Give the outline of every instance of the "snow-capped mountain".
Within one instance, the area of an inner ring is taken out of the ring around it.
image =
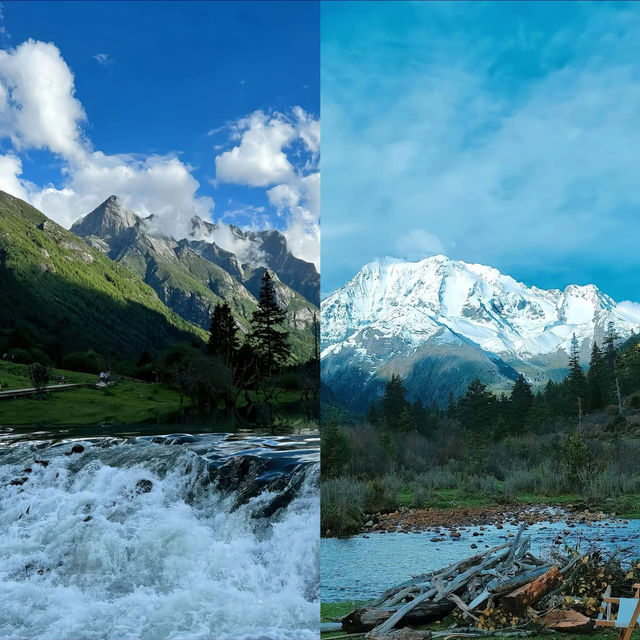
[[[567,353],[574,332],[580,342],[585,357],[594,339],[600,342],[611,320],[622,338],[640,330],[640,315],[622,307],[593,285],[569,285],[563,290],[545,290],[523,284],[491,267],[452,260],[443,256],[434,256],[418,262],[407,262],[388,258],[367,265],[349,282],[322,302],[323,380],[339,397],[361,410],[379,390],[385,378],[394,373],[402,374],[412,395],[418,395],[426,402],[443,401],[451,390],[460,394],[476,374],[495,387],[506,387],[521,371],[537,384],[560,375],[566,365]]]

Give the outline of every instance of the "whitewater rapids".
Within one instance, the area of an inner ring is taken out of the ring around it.
[[[100,638],[136,639],[187,638],[302,640],[319,637],[319,508],[317,444],[254,439],[249,444],[220,436],[99,439],[53,443],[49,441],[15,442],[0,448],[0,639],[34,638],[61,639]],[[224,463],[239,457],[266,460],[269,468],[253,481],[256,489],[245,491],[242,501],[237,490],[221,490],[215,476]]]

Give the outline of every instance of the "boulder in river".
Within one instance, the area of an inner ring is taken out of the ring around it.
[[[136,492],[140,494],[144,493],[148,493],[152,490],[153,486],[153,482],[148,479],[140,479],[136,484]]]
[[[71,448],[71,451],[67,452],[66,455],[70,455],[84,452],[85,448],[83,445],[77,444]]]

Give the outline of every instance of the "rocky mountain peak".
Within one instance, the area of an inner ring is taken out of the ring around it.
[[[88,236],[97,236],[103,238],[112,237],[117,235],[125,229],[134,227],[141,222],[141,218],[132,211],[124,206],[119,197],[115,195],[111,195],[95,209],[72,225],[71,230],[78,235],[85,237]]]

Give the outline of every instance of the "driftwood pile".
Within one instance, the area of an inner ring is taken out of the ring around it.
[[[351,612],[341,620],[342,632],[350,635],[367,633],[371,639],[399,637],[399,630],[439,621],[452,614],[459,624],[455,629],[439,632],[419,632],[421,637],[455,636],[468,637],[488,634],[497,629],[511,628],[513,635],[527,635],[521,628],[532,621],[551,629],[570,631],[588,631],[594,626],[589,616],[560,604],[566,601],[565,586],[575,582],[576,573],[590,557],[575,555],[570,560],[554,563],[544,561],[530,553],[530,539],[523,535],[523,527],[512,540],[455,563],[441,570],[418,576],[410,581],[388,590],[377,599]]]

